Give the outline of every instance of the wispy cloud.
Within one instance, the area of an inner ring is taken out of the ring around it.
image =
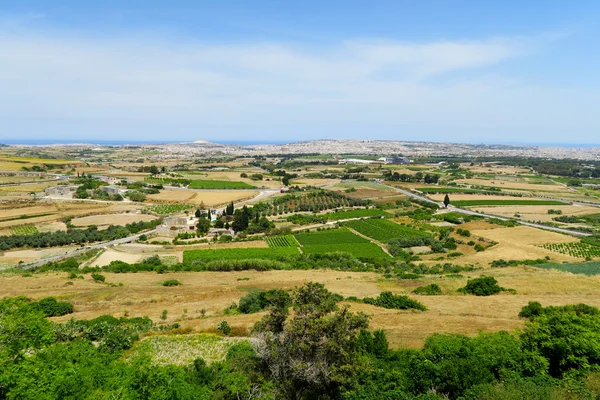
[[[24,135],[29,133],[111,135],[129,134],[133,136],[214,138],[224,135],[239,138],[249,133],[266,138],[287,133],[307,137],[357,136],[370,127],[377,127],[383,137],[393,138],[395,131],[404,139],[409,133],[442,130],[475,134],[477,128],[488,131],[506,127],[526,116],[521,107],[528,107],[535,112],[538,107],[554,107],[564,114],[569,108],[547,101],[554,92],[550,89],[528,87],[514,78],[492,75],[485,69],[535,52],[540,43],[540,38],[498,38],[476,41],[445,41],[422,43],[352,40],[314,50],[284,43],[265,43],[220,45],[184,42],[147,36],[105,39],[58,35],[37,32],[17,33],[6,30],[0,33],[0,117],[7,121],[0,136],[15,132]],[[557,116],[540,115],[528,123],[540,127]],[[462,72],[460,81],[445,77],[454,72]]]

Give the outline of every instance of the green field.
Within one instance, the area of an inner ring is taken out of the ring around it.
[[[429,194],[446,193],[459,193],[476,194],[480,194],[486,191],[482,190],[460,188],[452,187],[454,188],[446,187],[423,187],[415,189],[423,193]]]
[[[469,200],[451,201],[451,205],[460,207],[483,206],[508,206],[531,205],[568,205],[568,203],[552,200],[528,200],[525,199],[521,200]]]
[[[35,226],[31,225],[23,225],[21,226],[16,226],[11,228],[12,232],[16,235],[29,235],[34,234],[39,232],[37,228]]]
[[[366,220],[349,221],[343,224],[353,229],[364,235],[381,242],[386,243],[393,239],[401,237],[405,238],[429,236],[429,233],[421,231],[405,226],[400,225],[385,219],[370,219]]]
[[[336,252],[346,252],[358,258],[389,258],[390,256],[383,251],[380,247],[373,243],[369,242],[365,243],[341,243],[304,246],[301,250],[306,254],[318,254]]]
[[[221,249],[193,250],[185,250],[183,253],[183,258],[185,264],[196,260],[202,260],[206,261],[222,259],[275,259],[280,257],[297,255],[300,254],[298,249],[294,247],[280,247],[278,248],[243,248]]]
[[[536,268],[551,269],[568,272],[575,274],[581,274],[591,276],[600,274],[600,262],[586,262],[588,263],[570,264],[554,264],[552,263],[535,265]]]
[[[351,254],[356,257],[367,258],[385,258],[390,257],[380,247],[366,239],[357,235],[346,229],[342,228],[341,229],[320,231],[311,233],[305,233],[296,235],[296,239],[303,245],[302,250],[305,254],[318,254],[336,252],[345,252]]]
[[[300,245],[296,240],[293,235],[280,235],[276,236],[269,236],[265,237],[265,240],[269,246],[269,247],[273,248],[284,247],[297,247]]]
[[[295,235],[295,237],[302,246],[323,245],[328,245],[330,246],[338,244],[363,243],[370,243],[368,240],[353,233],[347,229],[341,228],[342,229],[327,230],[308,233],[303,233]]]
[[[355,210],[341,211],[319,215],[320,217],[324,217],[330,220],[337,220],[367,217],[390,216],[390,214],[378,209],[359,209]]]
[[[187,210],[195,206],[184,204],[161,204],[159,205],[155,205],[148,208],[151,212],[162,215],[168,214],[175,213]]]
[[[566,243],[546,244],[538,246],[548,250],[581,258],[600,258],[600,246],[596,246],[585,243],[579,242],[572,242],[570,243]]]
[[[207,180],[192,180],[189,186],[190,189],[253,189],[256,187],[243,182],[233,181]]]

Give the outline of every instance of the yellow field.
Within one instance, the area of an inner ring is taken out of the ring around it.
[[[135,222],[146,221],[150,221],[156,219],[156,217],[151,215],[145,214],[123,213],[118,214],[103,214],[84,217],[76,218],[72,219],[72,224],[79,227],[86,227],[90,225],[95,225],[99,227],[107,227],[110,225],[124,225]]]
[[[232,201],[236,202],[252,198],[258,195],[258,192],[245,190],[233,190],[229,191],[225,190],[213,191],[174,190],[173,190],[163,190],[158,194],[148,195],[147,198],[149,202],[163,203],[185,203],[198,205],[203,202],[205,205],[210,207],[223,205]]]
[[[483,212],[501,216],[512,217],[517,213],[521,214],[520,219],[526,220],[537,221],[552,222],[552,220],[559,215],[548,214],[548,209],[558,210],[562,210],[562,215],[573,216],[596,214],[600,213],[600,208],[588,206],[567,205],[563,206],[476,206],[477,209]]]
[[[502,189],[518,189],[539,192],[567,192],[571,190],[562,185],[542,184],[536,184],[524,182],[518,182],[502,180],[469,179],[463,179],[455,181],[460,184],[476,185],[491,186],[498,187]]]
[[[517,315],[521,307],[534,300],[540,301],[543,305],[557,305],[583,303],[600,306],[600,277],[587,277],[526,267],[487,270],[468,274],[471,278],[484,274],[496,276],[501,286],[517,289],[517,295],[504,294],[487,297],[463,296],[454,291],[465,284],[467,278],[443,278],[435,276],[418,280],[381,280],[381,276],[373,273],[323,271],[215,272],[157,274],[153,273],[105,274],[108,283],[123,283],[122,288],[95,283],[87,275],[85,280],[73,280],[73,286],[67,286],[64,273],[49,273],[26,278],[16,275],[0,275],[0,287],[5,288],[2,295],[11,296],[23,295],[36,299],[51,295],[66,299],[74,303],[76,313],[56,319],[63,321],[72,317],[86,319],[109,313],[118,317],[127,312],[131,317],[148,315],[157,322],[163,309],[168,309],[168,323],[178,322],[184,327],[190,327],[194,332],[212,331],[220,321],[225,319],[234,327],[250,328],[263,314],[222,316],[223,309],[237,301],[251,289],[290,289],[309,281],[323,282],[330,291],[346,296],[373,297],[386,290],[399,294],[408,294],[418,286],[436,282],[444,292],[443,296],[412,296],[430,308],[425,312],[390,310],[363,304],[348,303],[354,311],[364,311],[371,315],[371,328],[384,328],[393,347],[416,347],[422,345],[424,339],[431,334],[442,332],[476,335],[480,331],[514,330],[524,323]],[[183,286],[167,288],[159,285],[166,279],[178,279]],[[207,317],[201,318],[203,308]],[[237,281],[238,277],[250,280]]]

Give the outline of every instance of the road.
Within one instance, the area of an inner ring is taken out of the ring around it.
[[[490,214],[481,213],[456,207],[449,204],[448,208],[449,210],[467,215],[479,216],[487,218],[494,218],[506,221],[514,221],[522,225],[556,232],[581,237],[591,236],[590,233],[574,231],[562,228],[554,227],[523,221],[516,220]],[[444,208],[444,204],[434,201],[410,191],[390,186],[387,186],[398,192],[415,199],[440,206]]]
[[[157,231],[155,230],[151,230],[144,232],[140,233],[124,238],[118,239],[111,241],[99,243],[91,245],[85,247],[61,254],[43,258],[25,263],[21,264],[21,267],[26,269],[67,258],[82,254],[90,250],[94,249],[98,249],[105,248],[109,246],[117,245],[121,244],[128,243],[138,240],[141,235],[148,235]]]

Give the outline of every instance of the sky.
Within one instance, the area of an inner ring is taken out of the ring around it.
[[[273,0],[234,1],[150,0],[0,0],[0,141],[35,140],[227,141],[288,142],[316,139],[341,139],[431,141],[478,143],[561,143],[600,144],[600,1],[562,1],[544,0],[433,1]]]

